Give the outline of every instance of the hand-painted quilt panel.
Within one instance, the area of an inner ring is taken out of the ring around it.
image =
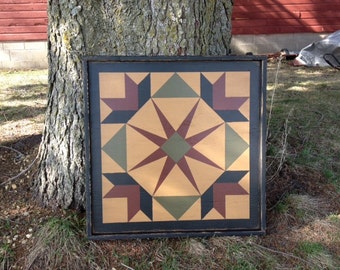
[[[195,235],[264,233],[263,140],[265,65],[263,58],[214,58],[210,59],[188,58],[184,61],[170,58],[157,59],[137,58],[123,58],[103,59],[91,59],[84,62],[89,132],[87,141],[88,167],[88,224],[89,236],[95,238],[120,238]]]

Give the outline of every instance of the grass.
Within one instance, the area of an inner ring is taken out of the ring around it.
[[[268,64],[268,110],[272,109],[267,145],[267,189],[268,209],[267,213],[268,235],[261,237],[225,237],[141,240],[92,242],[86,239],[84,217],[71,211],[51,212],[51,216],[43,217],[38,224],[31,222],[25,225],[33,228],[32,241],[25,245],[18,241],[16,246],[7,240],[21,233],[24,237],[27,232],[19,229],[25,226],[23,219],[19,219],[18,228],[11,232],[13,226],[21,212],[15,207],[9,211],[11,219],[1,216],[0,269],[153,269],[332,269],[340,264],[340,212],[336,210],[337,196],[334,187],[340,192],[340,129],[337,118],[340,114],[340,79],[339,72],[333,69],[303,68],[294,68],[283,63],[278,72],[276,64]],[[43,112],[46,104],[47,80],[47,70],[40,71],[20,71],[0,72],[0,137],[1,143],[29,134],[41,133],[43,123]],[[30,213],[29,220],[35,220],[34,215],[36,210],[26,210]],[[31,202],[24,199],[21,205],[29,205]],[[14,193],[20,199],[19,194],[11,190],[7,190]]]
[[[315,242],[300,242],[298,246],[298,252],[301,252],[305,254],[306,255],[311,255],[321,253],[325,251],[325,249],[322,244]]]
[[[269,100],[272,96],[275,89],[275,99],[273,103],[273,116],[270,124],[270,128],[273,144],[278,146],[282,140],[282,134],[284,131],[284,126],[287,119],[289,120],[288,152],[287,157],[289,163],[295,166],[306,166],[321,171],[336,187],[340,187],[340,127],[337,123],[340,110],[340,103],[334,101],[339,99],[340,76],[335,76],[339,71],[328,69],[328,74],[323,73],[321,69],[293,68],[286,70],[288,72],[279,72],[279,84],[274,88],[274,82],[273,78],[276,71],[273,67],[269,72],[268,77],[271,81],[268,88],[268,98]],[[273,148],[270,141],[269,149]]]
[[[305,241],[300,243],[299,243],[297,248],[295,252],[313,263],[312,269],[336,269],[337,266],[334,264],[334,260],[332,256],[324,246],[320,243],[316,242]]]
[[[34,70],[32,71],[2,71],[0,74],[0,137],[2,141],[10,140],[13,136],[13,134],[18,134],[18,127],[21,136],[35,134],[41,132],[46,104],[47,86],[47,70]]]
[[[290,194],[282,200],[277,204],[275,209],[281,216],[281,218],[288,220],[290,224],[307,224],[311,222],[317,218],[325,218],[325,213],[327,213],[328,203],[318,197],[314,197],[309,195]]]
[[[113,265],[124,266],[117,269],[124,269],[123,267],[127,266],[133,269],[231,269],[257,269],[261,266],[261,269],[272,269],[277,262],[275,256],[268,251],[256,246],[252,241],[256,242],[256,239],[251,237],[244,241],[237,237],[220,237],[216,238],[199,238],[181,239],[135,240],[138,247],[132,247],[130,251],[123,252],[116,249],[113,254],[114,258]],[[118,244],[125,245],[120,240]],[[140,254],[141,248],[144,252]]]
[[[79,218],[76,214],[72,214],[65,217],[51,217],[40,229],[36,236],[36,240],[31,250],[26,259],[27,269],[75,269],[76,267],[79,269],[95,269],[99,267],[94,261],[95,253],[98,248],[94,242],[87,241],[84,234],[85,228],[85,220]]]
[[[14,253],[11,247],[11,244],[9,243],[2,243],[0,246],[0,269],[5,269],[9,268],[10,265],[14,257]]]

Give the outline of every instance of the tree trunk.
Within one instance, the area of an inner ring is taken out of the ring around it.
[[[84,114],[82,72],[82,56],[87,55],[224,55],[229,53],[231,34],[231,22],[232,0],[157,0],[77,0],[49,0],[49,92],[45,126],[40,151],[40,160],[38,172],[35,182],[35,189],[39,198],[46,206],[81,209],[85,204],[85,164],[84,141]]]

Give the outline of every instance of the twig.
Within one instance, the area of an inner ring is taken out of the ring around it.
[[[0,217],[0,220],[3,221],[7,222],[8,221],[13,223],[20,224],[20,222],[9,219],[11,218],[6,218]]]
[[[123,263],[120,264],[124,267],[125,267],[130,270],[134,270],[135,269],[128,266]]]
[[[270,124],[271,120],[273,105],[275,93],[278,85],[278,75],[280,70],[281,64],[283,57],[283,56],[281,53],[278,62],[277,68],[275,76],[274,86],[272,94],[270,106],[269,111],[267,125],[266,139],[268,139],[269,131]]]
[[[10,178],[4,182],[0,184],[0,186],[6,185],[8,183],[18,178],[24,174],[28,171],[30,170],[30,169],[34,164],[37,159],[37,156],[33,161],[26,169],[22,171],[17,175],[11,178]]]
[[[0,145],[0,148],[2,148],[10,150],[16,152],[18,155],[23,156],[24,156],[24,154],[17,150],[11,147],[7,147],[7,146]]]
[[[282,200],[288,193],[286,190],[280,197],[274,205],[269,208],[267,208],[267,210],[268,212],[274,209]]]
[[[320,112],[315,110],[311,111],[319,115],[320,115],[320,119],[317,121],[321,122],[324,118],[324,115]]]
[[[267,181],[268,182],[272,181],[281,170],[285,161],[287,153],[287,140],[290,130],[289,125],[288,127],[289,119],[290,117],[294,109],[295,108],[292,108],[289,113],[285,121],[284,128],[284,132],[282,136],[282,148],[279,163],[276,170],[272,175]],[[271,166],[274,162],[274,161],[269,165]]]
[[[281,255],[284,256],[290,257],[301,261],[307,264],[308,265],[312,265],[312,263],[307,261],[308,260],[305,260],[290,253],[287,253],[276,250],[269,248],[263,246],[255,243],[251,243],[254,245],[267,251],[276,253]]]

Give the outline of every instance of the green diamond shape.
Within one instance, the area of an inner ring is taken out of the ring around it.
[[[176,131],[161,147],[163,151],[177,163],[191,148],[191,147]]]

